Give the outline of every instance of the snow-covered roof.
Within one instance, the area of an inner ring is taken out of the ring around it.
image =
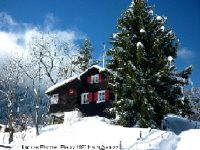
[[[52,92],[60,87],[65,85],[75,80],[76,79],[81,79],[79,78],[89,70],[93,68],[95,68],[99,70],[99,72],[101,72],[105,70],[105,68],[103,68],[97,65],[94,65],[90,67],[80,74],[81,75],[71,77],[65,80],[50,87],[46,90],[45,94],[51,93]]]
[[[75,79],[79,79],[78,78],[77,76],[72,76],[74,77],[71,77],[63,81],[52,86],[47,89],[45,93],[47,94],[59,88],[60,87],[65,85],[75,80]]]
[[[105,71],[105,68],[101,67],[97,65],[94,65],[90,67],[80,74],[79,77],[80,77],[87,72],[89,72],[87,71],[93,68],[95,68],[99,70],[99,72]]]

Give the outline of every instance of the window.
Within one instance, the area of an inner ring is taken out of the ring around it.
[[[81,96],[81,104],[88,104],[89,102],[88,97],[89,93],[82,93]]]
[[[51,104],[58,104],[59,96],[59,94],[53,94],[51,98]]]
[[[69,93],[68,91],[69,95],[74,95],[75,91],[75,89],[71,89],[73,88],[69,89]]]
[[[109,90],[100,90],[102,91],[95,92],[94,95],[94,101],[98,103],[104,102],[109,100]]]
[[[98,78],[99,78],[98,74],[91,76],[91,82],[94,83],[98,83]]]
[[[101,74],[97,74],[92,76],[87,77],[87,83],[91,84],[96,83],[98,83],[102,81],[102,75]]]
[[[97,103],[105,102],[105,90],[101,90],[103,91],[98,91],[98,98]]]

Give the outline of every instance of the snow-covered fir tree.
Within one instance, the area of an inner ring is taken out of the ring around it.
[[[149,6],[145,0],[134,0],[126,11],[121,16],[118,20],[117,27],[118,31],[111,37],[112,48],[108,50],[107,55],[112,58],[108,62],[107,66],[113,74],[110,77],[110,81],[113,86],[115,93],[115,99],[113,103],[113,108],[109,110],[118,116],[118,123],[125,126],[134,126],[137,122],[140,127],[160,127],[163,116],[169,113],[184,115],[190,111],[190,108],[187,99],[183,97],[183,89],[184,85],[189,84],[189,76],[192,71],[191,65],[179,73],[174,65],[174,60],[177,55],[177,51],[179,43],[172,29],[166,27],[166,17],[153,14],[152,7]]]
[[[185,90],[184,93],[185,97],[187,97],[189,99],[191,107],[192,107],[192,112],[194,113],[190,115],[190,119],[194,120],[198,120],[196,121],[200,120],[200,87],[193,87],[193,88],[189,90]]]
[[[92,59],[92,52],[93,50],[91,42],[89,39],[85,39],[82,46],[80,47],[79,52],[78,59],[76,59],[73,63],[79,67],[79,69],[81,72],[86,70],[89,66],[90,67]]]

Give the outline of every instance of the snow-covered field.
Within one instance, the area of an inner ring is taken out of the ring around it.
[[[47,126],[41,129],[39,137],[36,137],[34,128],[29,128],[26,132],[14,133],[14,142],[9,145],[7,142],[8,136],[6,133],[0,133],[0,145],[12,146],[11,150],[32,149],[39,149],[43,150],[48,149],[84,149],[106,149],[141,150],[151,149],[170,150],[182,150],[186,149],[198,150],[200,147],[200,129],[194,129],[183,132],[178,136],[172,132],[166,131],[157,130],[148,128],[127,128],[119,126],[112,125],[108,119],[100,117],[87,117],[83,118],[79,117],[74,117],[74,113],[72,117],[65,118],[64,124]]]

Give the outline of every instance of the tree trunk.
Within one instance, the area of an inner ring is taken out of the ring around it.
[[[10,94],[8,98],[9,98],[8,101],[8,118],[9,132],[9,139],[8,140],[9,144],[13,141],[13,137],[14,131],[12,124],[13,123],[12,112],[12,98],[13,100],[12,94],[14,93],[10,92],[9,94]]]
[[[36,114],[35,118],[36,116],[35,120],[36,130],[36,135],[38,136],[39,135],[39,131],[38,120],[38,109],[39,109],[37,105],[36,106]]]

